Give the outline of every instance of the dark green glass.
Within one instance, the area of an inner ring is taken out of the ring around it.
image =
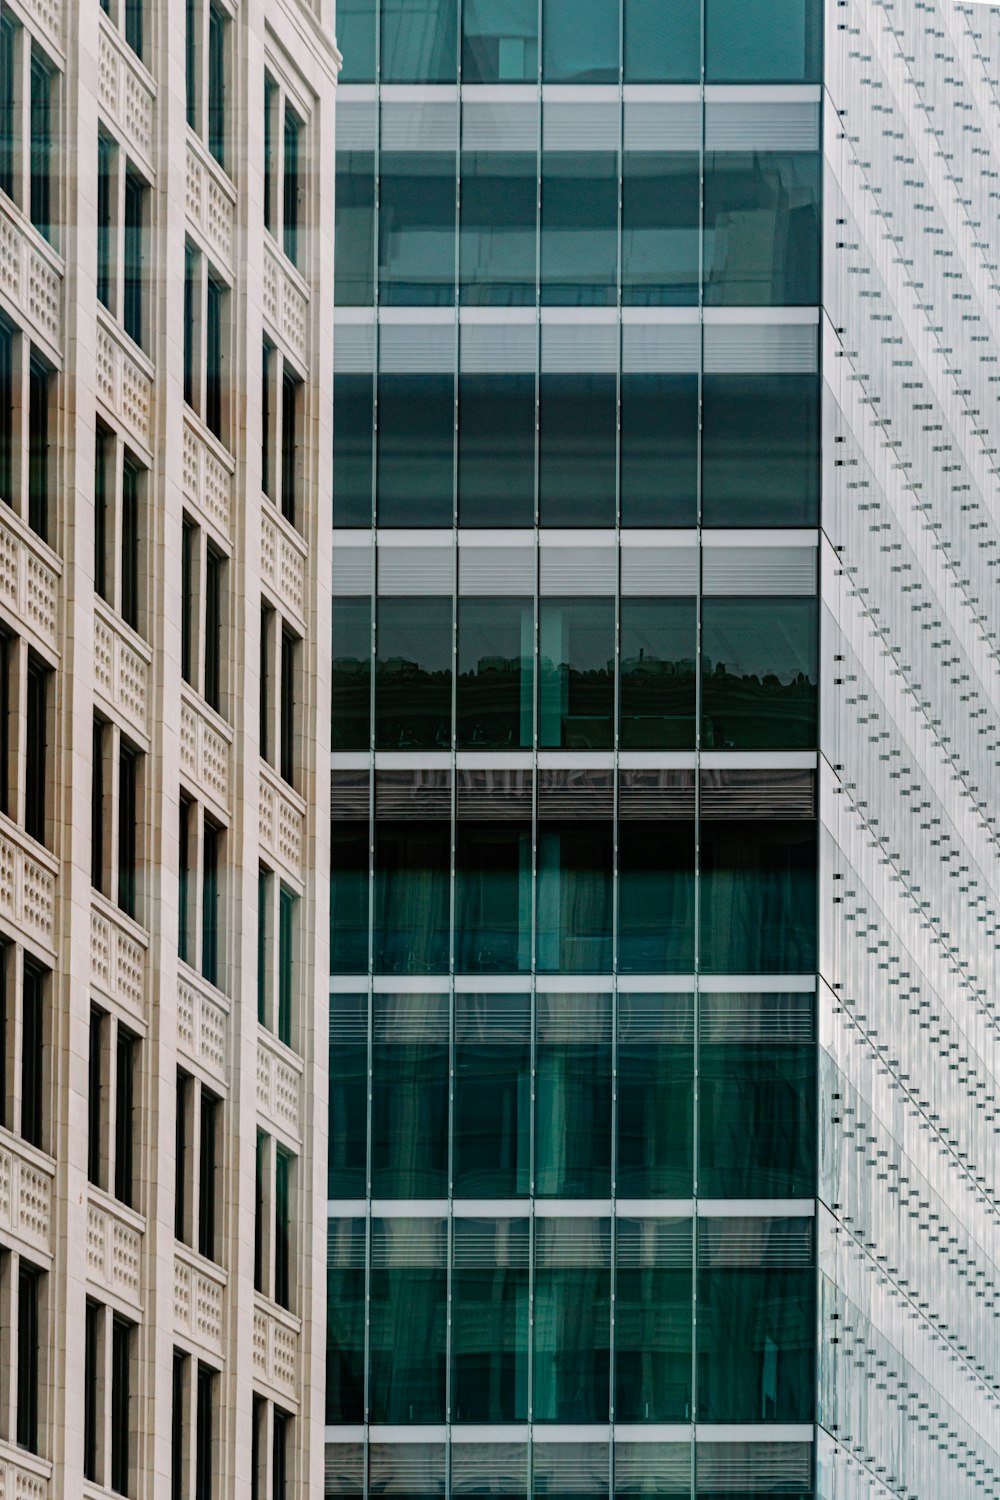
[[[705,0],[706,18],[706,76],[709,83],[773,81],[795,83],[821,80],[822,0]]]
[[[699,1056],[699,1192],[708,1198],[786,1198],[812,1195],[816,1190],[815,1047],[741,1043],[712,1045],[702,1043]]]
[[[448,1190],[449,1019],[447,997],[422,994],[374,995],[371,1101],[371,1191],[374,1198],[446,1197]]]
[[[446,1226],[436,1219],[375,1219],[372,1224],[372,1255],[369,1288],[369,1420],[375,1423],[409,1424],[445,1421],[447,1320]]]
[[[622,162],[622,301],[624,305],[697,306],[699,297],[700,267],[701,165],[698,152],[624,152]]]
[[[464,83],[534,82],[538,72],[538,0],[463,0],[462,79]]]
[[[470,820],[459,818],[456,829],[455,946],[455,970],[460,973],[523,972],[531,968],[531,890],[532,844],[530,821]]]
[[[380,596],[377,605],[375,713],[376,717],[376,746],[387,749],[437,749],[451,747],[452,650],[452,599],[432,596]]]
[[[611,1002],[608,994],[541,994],[537,997],[535,1175],[535,1190],[539,1197],[606,1198],[611,1191],[612,1085]]]
[[[376,75],[377,0],[339,0],[336,19],[337,43],[343,57],[343,64],[338,81],[345,83],[374,83]]]
[[[699,402],[697,374],[640,373],[623,370],[621,377],[620,486],[621,526],[628,528],[695,527],[697,520],[699,441]]]
[[[543,527],[614,527],[617,457],[617,381],[612,373],[587,374],[542,372],[539,382],[539,521]]]
[[[543,80],[549,83],[617,83],[619,76],[619,17],[617,5],[609,5],[606,0],[545,0],[543,11]]]
[[[340,595],[333,601],[332,716],[332,749],[341,751],[367,749],[370,743],[371,627],[371,600],[367,597],[353,597]]]
[[[461,374],[459,382],[458,440],[458,498],[459,524],[466,527],[533,527],[535,515],[536,384],[534,374],[493,373],[489,374]]]
[[[452,1418],[458,1422],[524,1422],[528,1414],[529,1304],[529,1241],[527,1220],[454,1220],[454,1266],[452,1274]]]
[[[489,152],[463,152],[461,161],[460,246],[460,294],[463,305],[535,305],[536,278],[538,166],[535,152]]]
[[[536,1221],[533,1345],[533,1416],[537,1422],[608,1422],[610,1406],[610,1225],[605,1221],[582,1219],[543,1219]]]
[[[816,826],[812,821],[754,820],[705,820],[700,828],[701,908],[700,959],[702,970],[711,973],[805,973],[815,970],[817,921]]]
[[[371,374],[336,374],[334,378],[334,456],[333,521],[334,527],[369,527],[372,523],[372,506],[374,467],[374,382]]]
[[[752,306],[813,305],[819,302],[821,254],[819,232],[822,157],[817,152],[753,152],[707,152],[704,159],[704,302],[706,306]]]
[[[379,298],[384,305],[452,305],[455,293],[456,165],[454,153],[409,151],[381,153],[379,164]]]
[[[618,899],[619,903],[618,956],[620,972],[674,973],[691,971],[694,955],[694,820],[623,820],[618,825]]]
[[[339,306],[371,306],[374,301],[375,253],[375,202],[376,196],[375,157],[372,151],[343,151],[337,153],[336,170],[335,300]]]
[[[450,821],[379,819],[376,824],[375,851],[375,972],[389,974],[443,973],[449,969]]]
[[[459,597],[458,606],[457,742],[461,749],[531,748],[533,732],[533,658],[534,608],[532,599]]]
[[[369,829],[367,820],[354,822],[335,820],[331,832],[331,973],[367,973],[369,940]]]
[[[381,79],[383,83],[454,83],[457,76],[457,0],[381,0]]]
[[[541,300],[543,305],[614,306],[617,299],[618,254],[618,158],[615,152],[549,152],[543,155],[541,198]]]
[[[327,1424],[358,1423],[364,1421],[365,1315],[365,1271],[363,1261],[360,1268],[327,1269],[327,1336],[325,1420]]]
[[[701,76],[701,18],[702,0],[624,0],[624,77],[626,83],[653,83],[698,82]]]
[[[614,600],[609,598],[542,598],[540,602],[539,725],[539,745],[548,748],[610,748],[613,744],[614,694]]]
[[[439,373],[380,373],[378,382],[377,515],[380,527],[451,527],[454,517],[454,474],[455,402],[454,375]]]
[[[529,995],[461,994],[455,996],[455,1062],[453,1115],[453,1192],[456,1198],[496,1198],[526,1196],[530,1189],[531,1011]]]
[[[812,748],[816,746],[818,703],[818,612],[815,598],[722,598],[706,597],[702,606],[702,745],[717,748]]]
[[[811,1422],[814,1414],[815,1314],[815,1271],[809,1266],[701,1266],[698,1273],[697,1393],[699,1419],[706,1422]],[[728,1221],[737,1235],[742,1221]]]
[[[619,1037],[617,1059],[617,1146],[616,1191],[620,1198],[690,1197],[693,1190],[694,1095],[693,998],[689,995],[656,995],[620,993],[618,1011]]]
[[[362,1199],[367,1194],[368,999],[366,994],[335,994],[330,997],[329,1060],[329,1100],[328,1199]]]
[[[620,743],[622,749],[691,748],[695,742],[696,712],[697,605],[695,599],[685,597],[652,599],[623,597],[620,607],[621,681],[620,698]]]
[[[818,516],[820,471],[820,378],[817,374],[704,374],[703,381],[702,512],[705,526],[768,527],[816,526]]]
[[[627,1423],[690,1421],[691,1408],[693,1320],[690,1223],[681,1223],[679,1236],[672,1220],[634,1224],[622,1219],[619,1224],[615,1301],[615,1419]],[[678,1240],[677,1252],[672,1253],[668,1241],[672,1231]],[[642,1242],[635,1251],[630,1242],[641,1233]]]
[[[613,832],[611,820],[552,821],[547,819],[538,823],[537,888],[537,968],[542,972],[610,973],[612,958],[612,878]]]

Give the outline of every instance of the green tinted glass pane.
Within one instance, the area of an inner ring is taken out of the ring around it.
[[[398,1265],[381,1268],[373,1265],[370,1281],[370,1421],[384,1423],[442,1422],[445,1418],[446,1360],[447,1274],[445,1268]]]
[[[371,1108],[371,1192],[377,1198],[443,1197],[448,1193],[448,1124],[449,1030],[447,998],[409,993],[401,996],[374,996]]]
[[[694,820],[623,820],[619,823],[619,917],[618,934],[619,969],[624,972],[670,973],[690,971],[694,957]]]
[[[581,374],[543,373],[540,378],[539,441],[539,499],[540,525],[556,527],[614,526],[617,454],[617,388],[614,374]]]
[[[383,374],[379,375],[377,506],[379,525],[393,527],[451,527],[454,514],[454,438],[455,404],[454,377],[450,374]]]
[[[453,1192],[457,1198],[492,1198],[525,1196],[531,1187],[529,1163],[531,1091],[530,1004],[528,995],[458,995],[455,1001],[455,1065],[453,1119]]]
[[[700,209],[701,187],[700,164],[698,152],[625,152],[622,161],[622,300],[624,305],[698,305],[700,268]]]
[[[762,1044],[706,1045],[703,1041],[699,1055],[699,1191],[708,1198],[777,1198],[812,1195],[815,1191],[815,1047]]]
[[[327,1340],[325,1421],[329,1424],[360,1422],[364,1420],[365,1310],[365,1271],[363,1265],[359,1268],[327,1270]]]
[[[537,224],[537,158],[534,152],[464,152],[461,161],[460,254],[460,298],[464,305],[535,305]]]
[[[337,13],[337,43],[343,57],[343,65],[338,80],[343,83],[370,83],[376,80],[376,0],[338,0]]]
[[[360,151],[337,152],[336,183],[335,271],[335,301],[340,306],[371,306],[374,300],[375,250],[375,153]]]
[[[458,598],[457,740],[461,748],[531,748],[533,729],[533,660],[534,608],[532,599],[482,598]]]
[[[374,439],[374,384],[371,374],[336,374],[334,378],[334,463],[333,518],[335,527],[366,527],[372,524],[372,503]]]
[[[463,0],[463,23],[462,76],[464,83],[514,82],[531,82],[536,79],[538,67],[538,0]]]
[[[624,0],[624,76],[627,83],[699,82],[701,74],[701,16],[702,0]]]
[[[822,0],[706,0],[706,76],[709,83],[770,81],[795,82],[818,81],[820,77],[822,17]]]
[[[452,1279],[452,1367],[453,1389],[452,1415],[457,1422],[504,1422],[525,1421],[528,1413],[529,1285],[527,1221],[456,1220],[454,1232],[454,1267]]]
[[[818,516],[820,473],[820,388],[818,375],[706,374],[703,378],[703,465],[702,469],[703,523],[709,526],[814,526]]]
[[[451,742],[452,650],[452,599],[429,596],[406,597],[379,596],[377,607],[376,667],[376,744],[380,749],[447,749]]]
[[[367,1193],[368,1010],[367,995],[331,995],[329,1051],[330,1086],[329,1104],[328,1199],[360,1199]]]
[[[369,833],[367,821],[356,823],[339,820],[331,830],[331,973],[364,973],[368,971],[369,887]]]
[[[614,690],[614,602],[612,598],[588,600],[544,598],[540,601],[540,658],[539,743],[546,748],[610,748],[613,742]]]
[[[371,600],[367,597],[338,596],[333,602],[332,683],[332,747],[337,750],[367,749],[369,745],[371,662]]]
[[[541,238],[541,302],[546,305],[584,305],[613,306],[616,301],[618,251],[618,159],[614,152],[547,152],[542,161]]]
[[[694,1084],[693,1003],[691,996],[660,996],[622,992],[619,997],[618,1025],[617,1142],[616,1192],[623,1198],[689,1197],[693,1190]]]
[[[610,1271],[602,1267],[538,1267],[535,1277],[534,1342],[534,1390],[533,1409],[535,1421],[588,1422],[608,1422],[610,1387]]]
[[[688,1247],[686,1268],[668,1268],[658,1265],[622,1265],[624,1235],[620,1239],[616,1280],[615,1313],[615,1420],[629,1423],[689,1421],[691,1417],[692,1354],[693,1331],[692,1272]],[[662,1230],[659,1224],[641,1226],[654,1233]]]
[[[735,599],[707,597],[703,602],[702,633],[702,744],[714,748],[811,748],[817,743],[818,614],[815,598],[753,598]]]
[[[617,5],[608,4],[606,0],[545,0],[543,11],[543,77],[546,82],[567,83],[617,83],[619,75],[619,14]]]
[[[620,632],[621,654],[620,741],[623,749],[690,748],[695,743],[696,703],[697,605],[693,598],[622,598],[620,608]]]
[[[376,824],[375,851],[375,970],[379,973],[441,973],[449,970],[449,945],[450,827],[448,821],[405,821],[379,820]]]
[[[543,1197],[599,1198],[609,1195],[611,1187],[612,1082],[611,999],[602,994],[556,995],[537,997],[535,1179],[536,1194]]]
[[[461,973],[520,972],[531,968],[531,875],[532,853],[530,820],[523,822],[459,820],[456,828],[455,949],[456,970]]]
[[[813,1416],[814,1370],[814,1300],[815,1272],[811,1269],[783,1268],[700,1267],[698,1275],[697,1385],[698,1415],[704,1422],[810,1422]]]
[[[819,231],[821,188],[821,156],[817,153],[737,152],[708,152],[704,162],[704,298],[706,306],[813,305],[819,301],[821,261]]]
[[[381,41],[381,78],[383,83],[454,83],[457,76],[457,0],[382,0]]]
[[[422,305],[450,305],[454,302],[456,211],[456,165],[454,153],[414,152],[383,152],[380,158],[379,207],[379,297],[383,304]]]
[[[701,909],[700,958],[703,971],[714,973],[809,973],[816,966],[816,830],[812,821],[718,820],[703,819],[700,827]]]
[[[626,527],[694,527],[697,517],[699,430],[698,374],[663,374],[623,371],[621,380],[620,485],[621,526]]]
[[[465,526],[533,527],[535,512],[535,374],[496,374],[461,374],[459,384],[458,487],[459,524]]]

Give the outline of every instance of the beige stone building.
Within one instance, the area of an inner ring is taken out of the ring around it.
[[[328,865],[329,684],[334,85],[333,0],[0,0],[0,1081],[0,1496],[36,1500],[107,1495],[195,1500],[319,1493],[324,1372],[325,1104],[328,926],[314,875]]]

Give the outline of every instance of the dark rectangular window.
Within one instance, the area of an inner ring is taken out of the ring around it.
[[[107,554],[109,529],[110,494],[113,483],[114,438],[106,429],[97,426],[95,443],[95,529],[94,584],[97,594],[107,602],[111,602],[109,598],[108,558]]]
[[[184,357],[183,394],[186,403],[193,406],[195,399],[195,325],[198,295],[198,254],[190,245],[185,247],[185,261],[183,351]]]
[[[41,1272],[21,1259],[19,1266],[17,1295],[18,1299],[16,1442],[18,1446],[37,1454],[39,1446],[40,1384],[40,1328]]]
[[[265,228],[274,233],[274,202],[273,185],[274,163],[273,133],[274,125],[274,101],[277,90],[269,78],[265,78],[264,91],[264,201],[263,216]]]
[[[271,762],[271,634],[273,619],[273,611],[266,606],[262,606],[260,624],[260,687],[259,730],[260,752],[262,758]]]
[[[261,482],[263,491],[269,498],[274,499],[272,465],[273,467],[271,392],[271,371],[272,347],[265,341],[262,348],[261,392],[262,404],[262,473]]]
[[[93,887],[106,895],[105,804],[105,745],[106,727],[102,721],[95,719],[93,726],[92,745],[92,806],[91,829],[92,842],[91,853],[91,877]]]
[[[9,328],[0,323],[0,499],[9,505],[12,501],[13,482],[13,405],[14,399],[13,376],[13,336]],[[0,151],[4,147],[0,140]]]
[[[50,510],[49,481],[49,414],[50,370],[40,359],[32,358],[30,362],[29,381],[29,497],[28,524],[44,541],[48,541]]]
[[[226,19],[224,14],[216,5],[210,5],[208,35],[208,127],[207,142],[210,152],[221,165],[225,166],[226,92]]]
[[[284,252],[293,264],[298,264],[299,235],[300,165],[299,161],[301,125],[291,110],[286,108],[284,122],[283,232]]]
[[[184,1449],[185,1374],[188,1357],[176,1349],[173,1354],[172,1385],[171,1458],[171,1500],[186,1500]]]
[[[218,438],[222,439],[223,417],[222,361],[222,307],[224,288],[213,277],[209,277],[207,291],[206,318],[206,350],[204,419],[210,431]]]
[[[296,685],[297,643],[295,637],[283,629],[281,645],[280,773],[283,779],[290,784],[294,784],[296,729],[295,717],[296,709]]]
[[[292,1045],[292,1020],[296,897],[282,886],[279,893],[278,978],[277,1034],[280,1040],[287,1045]]]
[[[49,669],[33,653],[29,653],[27,679],[26,718],[27,739],[25,773],[25,831],[41,844],[46,841],[47,802],[46,787],[48,767],[48,726],[47,722]]]
[[[183,679],[190,685],[195,685],[195,596],[198,559],[198,529],[186,519],[183,524],[182,542],[181,605],[181,667]]]
[[[186,1241],[187,1216],[186,1207],[186,1191],[189,1163],[189,1112],[192,1083],[190,1076],[178,1070],[177,1077],[175,1129],[175,1182],[174,1233],[177,1240]]]
[[[258,1132],[256,1143],[255,1170],[255,1233],[254,1256],[254,1286],[256,1291],[264,1292],[264,1237],[265,1233],[264,1210],[264,1178],[266,1145],[264,1136]]]
[[[118,905],[128,915],[134,918],[137,914],[137,865],[138,833],[137,826],[138,808],[139,752],[122,741],[119,754],[118,833]]]
[[[296,521],[296,486],[298,391],[299,382],[289,373],[285,372],[282,379],[281,507],[283,516],[294,526]]]
[[[140,470],[138,465],[127,456],[123,460],[120,522],[121,530],[121,585],[120,610],[125,622],[135,630],[139,630],[140,596],[140,535],[139,514]]]
[[[97,226],[98,237],[97,297],[106,308],[112,307],[113,268],[115,231],[112,207],[113,199],[112,183],[115,159],[115,148],[113,143],[102,131],[98,136]]]
[[[31,65],[30,94],[30,217],[33,224],[46,239],[53,240],[52,199],[53,106],[52,102],[53,80],[49,67],[40,57],[33,54]]]
[[[124,23],[126,42],[141,60],[143,56],[144,28],[144,0],[124,0]]]
[[[11,811],[10,754],[10,678],[13,654],[13,638],[0,630],[0,812],[9,816]]]
[[[0,190],[13,198],[14,184],[14,166],[17,138],[15,131],[14,67],[15,24],[5,15],[0,18]]]
[[[274,1246],[274,1298],[280,1307],[289,1308],[291,1304],[291,1236],[290,1201],[292,1166],[291,1158],[279,1148],[276,1152],[275,1165]]]
[[[270,896],[270,873],[261,866],[258,877],[258,950],[257,981],[257,1015],[259,1024],[266,1024],[269,958],[267,935],[268,931],[268,912]]]
[[[21,1112],[21,1135],[26,1141],[39,1148],[43,1148],[44,1103],[46,1086],[44,1044],[44,1016],[43,1011],[46,973],[32,961],[25,959],[23,970],[22,1003]]]
[[[137,1040],[120,1026],[117,1038],[116,1071],[115,1143],[115,1197],[127,1206],[133,1207],[134,1175],[135,1104],[134,1095]]]
[[[125,176],[124,197],[124,248],[122,321],[126,333],[139,345],[143,345],[144,239],[144,225],[145,185],[135,173],[127,171]]]
[[[271,1494],[272,1500],[285,1500],[288,1488],[288,1454],[291,1419],[288,1414],[275,1409],[273,1416],[272,1483]]]
[[[104,1152],[103,1131],[103,1053],[106,1018],[103,1012],[92,1008],[90,1021],[89,1048],[88,1146],[88,1180],[100,1187]]]
[[[191,856],[191,836],[192,802],[182,795],[179,808],[179,874],[178,951],[180,959],[189,964],[193,959],[192,933],[190,919],[190,906],[192,879]]]
[[[254,1395],[252,1400],[251,1463],[251,1500],[262,1500],[262,1480],[261,1468],[264,1441],[267,1403],[263,1397]]]
[[[213,1477],[213,1443],[215,1374],[209,1367],[199,1363],[197,1374],[196,1409],[195,1496],[195,1500],[212,1500],[214,1488]]]
[[[206,820],[203,832],[202,942],[202,974],[213,986],[219,983],[220,958],[220,893],[219,886],[222,831],[216,826]]]
[[[120,1495],[129,1495],[130,1455],[130,1420],[132,1325],[116,1316],[112,1322],[111,1431],[111,1489]]]
[[[0,938],[0,1127],[9,1128],[8,1081],[8,1067],[10,1051],[10,1017],[8,1000],[11,984],[10,972],[8,967],[11,956],[11,946]]]
[[[211,1260],[216,1260],[216,1183],[218,1148],[219,1100],[203,1088],[201,1093],[200,1114],[199,1211],[199,1224],[198,1245],[199,1253]]]
[[[198,70],[197,66],[198,48],[197,28],[198,24],[198,8],[196,0],[186,0],[185,9],[185,72],[186,94],[186,123],[193,128],[197,128],[198,104]]]
[[[223,621],[223,579],[225,567],[225,558],[209,546],[207,551],[206,566],[204,696],[211,707],[217,711],[221,711],[222,701]]]
[[[100,1378],[99,1367],[99,1346],[98,1325],[100,1313],[98,1305],[88,1299],[85,1314],[85,1381],[84,1404],[84,1478],[97,1482],[98,1432],[99,1411],[98,1390]]]

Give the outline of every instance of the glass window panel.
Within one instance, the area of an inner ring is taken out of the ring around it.
[[[336,17],[337,44],[343,54],[343,65],[338,80],[343,83],[373,83],[376,76],[376,0],[339,0]]]
[[[610,748],[613,744],[615,637],[614,604],[613,598],[571,599],[543,598],[540,602],[540,656],[539,745],[548,748]]]
[[[381,374],[379,378],[377,501],[379,525],[391,527],[451,527],[454,515],[454,446],[455,402],[454,377],[450,374]]]
[[[460,973],[523,972],[531,967],[531,893],[532,847],[530,819],[523,822],[459,820],[456,827],[455,966]]]
[[[777,1198],[813,1195],[815,1191],[815,1046],[778,1043],[762,1038],[753,1045],[741,1039],[728,1043],[701,1043],[699,1055],[699,1192],[710,1198]],[[781,1036],[780,1013],[775,1018],[772,1029]],[[759,1000],[757,996],[733,998]]]
[[[365,1272],[363,1260],[360,1267],[327,1269],[327,1294],[326,1385],[325,1418],[327,1424],[359,1423],[364,1420],[365,1296]],[[331,1226],[331,1232],[354,1228],[351,1220],[341,1226]]]
[[[820,375],[708,374],[703,377],[703,522],[710,526],[814,526],[818,517],[820,473]]]
[[[368,996],[335,994],[330,997],[331,1012],[329,1046],[329,1124],[328,1197],[332,1199],[361,1199],[367,1191]]]
[[[380,596],[377,602],[376,667],[376,746],[388,749],[451,748],[452,663],[452,598],[424,596],[408,597]]]
[[[382,0],[381,49],[381,79],[383,83],[454,83],[457,76],[457,0]]]
[[[683,1422],[691,1419],[692,1352],[693,1348],[691,1234],[690,1223],[667,1220],[640,1223],[621,1220],[618,1226],[618,1253],[615,1294],[615,1420],[622,1422]]]
[[[538,77],[538,0],[464,0],[463,14],[462,78],[464,83],[515,82],[532,82]]]
[[[458,1422],[524,1422],[528,1415],[529,1293],[529,1242],[527,1221],[455,1220],[454,1236],[454,1267],[452,1275],[452,1419]]]
[[[617,83],[619,75],[619,7],[604,0],[545,0],[543,19],[543,77],[546,82],[579,83]]]
[[[699,82],[701,75],[701,0],[624,0],[624,78],[627,83]]]
[[[383,152],[380,158],[379,207],[379,297],[383,305],[452,305],[455,293],[456,163],[454,152]]]
[[[372,623],[370,597],[336,596],[333,602],[332,683],[332,748],[336,750],[368,749],[369,745]]]
[[[535,441],[536,411],[534,374],[496,374],[461,374],[459,382],[458,489],[459,524],[463,526],[533,527],[535,516]]]
[[[694,821],[679,818],[668,820],[622,820],[619,824],[618,926],[619,969],[624,972],[667,973],[690,972],[694,958]]]
[[[814,1368],[814,1269],[700,1266],[698,1278],[697,1374],[699,1419],[705,1422],[810,1422],[813,1416]],[[746,1221],[733,1220],[735,1234]]]
[[[457,741],[461,748],[531,748],[533,737],[533,662],[534,608],[532,599],[459,597],[458,606]]]
[[[379,1198],[445,1197],[448,1191],[449,1018],[447,997],[421,994],[373,996],[373,1025],[371,1111],[371,1196]]]
[[[372,1221],[372,1267],[370,1275],[370,1422],[401,1424],[439,1422],[445,1421],[446,1375],[447,1274],[444,1242],[445,1226],[437,1221],[401,1218]]]
[[[822,12],[821,0],[706,0],[706,76],[709,82],[747,82],[770,81],[795,82],[818,81],[820,77]]]
[[[375,970],[380,973],[443,973],[449,969],[450,822],[445,819],[438,821],[379,821],[376,825],[375,856]]]
[[[608,1422],[610,1397],[610,1270],[608,1264],[609,1224],[588,1219],[538,1220],[536,1239],[533,1414],[536,1421]]]
[[[700,209],[701,187],[700,162],[698,152],[626,152],[622,160],[622,302],[626,305],[698,305],[700,274]]]
[[[530,1189],[530,1126],[531,1086],[530,999],[528,995],[457,995],[455,999],[455,1064],[453,1122],[453,1192],[456,1197],[487,1198],[526,1196]]]
[[[622,1198],[689,1197],[693,1191],[694,1063],[693,1001],[691,996],[620,993],[618,1005],[616,1193]]]
[[[537,201],[537,160],[536,153],[464,152],[461,159],[460,254],[460,298],[464,305],[534,305],[536,298]]]
[[[375,156],[371,151],[337,152],[336,164],[335,287],[335,301],[340,306],[371,306],[374,300],[375,244]]]
[[[695,599],[678,597],[653,599],[622,598],[620,608],[621,681],[620,698],[620,744],[623,749],[667,748],[690,748],[695,744],[696,706],[697,607]]]
[[[816,830],[813,821],[703,819],[700,827],[701,911],[700,956],[702,970],[713,973],[807,973],[816,967]]]
[[[369,829],[367,821],[356,823],[334,820],[331,835],[331,973],[364,973],[368,971],[369,897]]]
[[[746,749],[767,748],[812,748],[817,741],[818,610],[815,598],[724,598],[706,597],[702,606],[702,742],[705,747]]]
[[[697,520],[699,421],[697,374],[621,373],[620,490],[621,523],[622,527],[695,527]]]
[[[606,152],[547,152],[542,158],[541,229],[541,302],[546,305],[582,305],[614,306],[617,299],[618,225],[618,154]]]
[[[617,448],[617,378],[611,374],[567,374],[543,373],[540,380],[539,487],[540,525],[556,527],[610,527],[615,524]]]
[[[611,997],[603,994],[542,994],[537,997],[536,1084],[536,1142],[535,1191],[540,1197],[596,1198],[609,1196],[611,1189],[612,1087]]]
[[[374,383],[371,374],[339,374],[334,376],[334,455],[333,522],[336,527],[366,527],[372,524],[372,499],[374,443]]]
[[[819,302],[820,272],[819,214],[821,191],[821,158],[817,152],[781,153],[760,151],[751,153],[708,152],[704,161],[704,300],[706,306],[811,305]]]

